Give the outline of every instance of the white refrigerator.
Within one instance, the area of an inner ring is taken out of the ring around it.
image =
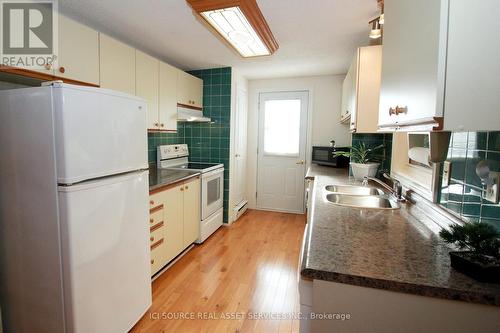
[[[151,291],[148,216],[147,107],[145,101],[137,97],[103,89],[69,85],[56,82],[46,86],[0,91],[0,305],[5,333],[43,332],[114,333],[127,332],[151,306]]]

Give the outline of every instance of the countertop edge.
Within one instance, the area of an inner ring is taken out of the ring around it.
[[[198,172],[199,173],[194,173],[177,179],[175,180],[164,183],[159,184],[152,186],[149,187],[149,192],[156,191],[161,189],[189,179],[200,176],[202,174]]]
[[[346,284],[357,286],[384,290],[389,291],[428,297],[459,301],[464,301],[470,303],[482,304],[487,305],[500,306],[500,298],[478,293],[448,288],[442,288],[418,284],[413,284],[391,280],[387,280],[346,274],[334,272],[317,270],[301,267],[300,275],[306,278]]]

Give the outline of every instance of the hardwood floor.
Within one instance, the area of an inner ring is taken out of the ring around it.
[[[299,320],[286,318],[282,319],[272,318],[268,320],[257,317],[271,314],[288,315],[299,311],[297,284],[298,260],[305,223],[305,215],[300,215],[250,210],[230,227],[222,227],[203,244],[195,247],[168,270],[153,282],[153,306],[130,332],[245,332],[299,332]]]

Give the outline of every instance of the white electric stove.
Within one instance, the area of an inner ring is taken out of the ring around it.
[[[179,144],[175,145],[165,145],[157,147],[157,167],[160,169],[165,169],[197,171],[201,173],[201,191],[200,195],[201,211],[200,232],[199,237],[196,242],[201,244],[223,224],[223,203],[224,181],[224,166],[220,163],[209,163],[189,162],[189,150],[187,144]]]

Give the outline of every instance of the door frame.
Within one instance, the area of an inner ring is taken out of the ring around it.
[[[312,87],[303,87],[305,88],[291,89],[261,89],[257,91],[257,115],[256,119],[257,133],[256,150],[255,154],[256,158],[255,165],[255,187],[256,191],[255,196],[255,209],[259,210],[301,214],[304,214],[306,210],[306,201],[305,203],[306,196],[304,190],[303,197],[302,213],[299,213],[258,207],[257,198],[259,175],[259,152],[261,151],[260,142],[261,128],[260,130],[261,112],[261,95],[269,93],[289,93],[306,92],[308,96],[306,115],[306,119],[305,148],[305,165],[303,179],[304,177],[304,189],[305,187],[305,176],[310,166],[312,149],[311,143],[312,137],[312,122],[314,90]]]

